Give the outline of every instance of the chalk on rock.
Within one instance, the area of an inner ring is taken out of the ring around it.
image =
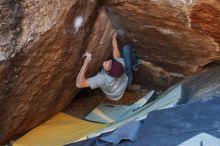
[[[77,33],[81,27],[83,23],[83,17],[81,16],[77,16],[74,22],[74,25],[75,33]]]

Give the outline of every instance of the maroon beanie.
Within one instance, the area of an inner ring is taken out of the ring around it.
[[[111,76],[117,78],[121,76],[124,72],[124,68],[122,64],[119,62],[115,60],[113,60],[111,68],[109,72],[107,73]]]

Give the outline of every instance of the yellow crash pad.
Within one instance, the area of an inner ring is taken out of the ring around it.
[[[72,142],[77,141],[86,136],[103,128],[107,126],[107,125],[89,122],[84,120],[79,119],[69,115],[63,113],[59,113],[53,117],[49,120],[41,125],[35,128],[19,139],[12,145],[15,146],[59,146],[71,143]]]

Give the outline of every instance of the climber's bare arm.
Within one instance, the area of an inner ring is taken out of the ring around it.
[[[121,56],[120,50],[118,46],[117,38],[118,34],[116,31],[114,31],[112,36],[112,40],[113,52],[113,57],[116,58],[120,58]]]
[[[88,66],[88,65],[92,58],[91,59],[91,54],[89,53],[85,53],[84,56],[86,56],[86,57],[84,61],[84,63],[77,77],[76,82],[76,87],[80,88],[84,88],[89,87],[89,81],[85,76]]]

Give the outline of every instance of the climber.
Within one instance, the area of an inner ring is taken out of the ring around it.
[[[95,76],[90,78],[85,78],[85,75],[88,65],[92,58],[92,55],[88,52],[83,55],[87,58],[85,58],[84,63],[77,77],[76,82],[76,86],[79,88],[83,88],[90,87],[91,89],[100,88],[105,94],[109,99],[117,101],[118,100],[122,97],[124,93],[126,88],[132,83],[132,69],[137,70],[138,69],[140,64],[137,59],[134,54],[133,56],[132,48],[130,46],[126,45],[122,48],[122,57],[118,46],[117,39],[118,35],[116,31],[114,31],[112,37],[113,55],[113,59],[108,60],[103,62],[101,71]]]

